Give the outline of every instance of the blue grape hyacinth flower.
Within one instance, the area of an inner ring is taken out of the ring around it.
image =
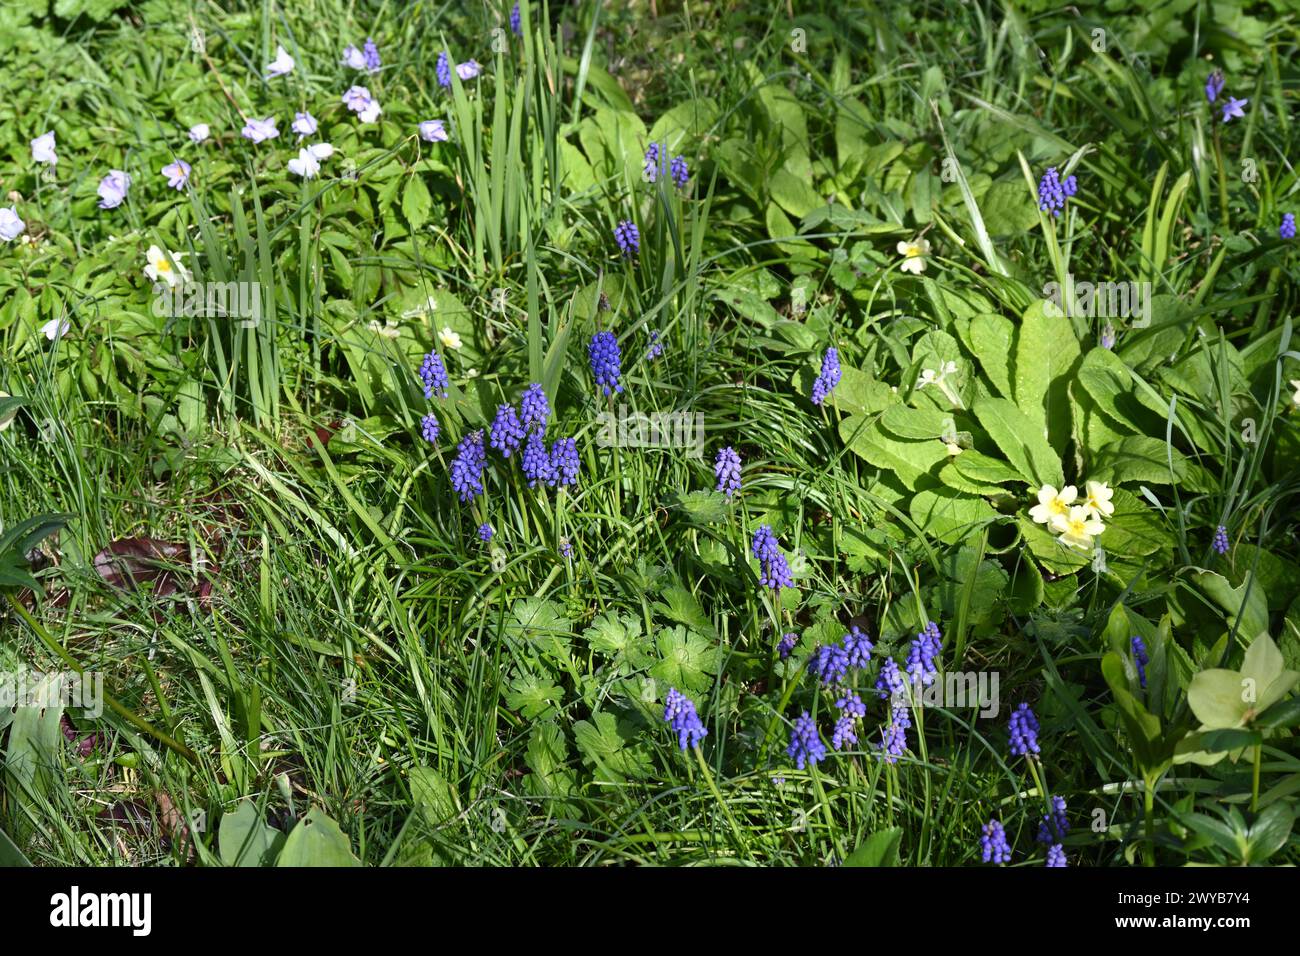
[[[815,765],[825,758],[827,752],[825,744],[821,740],[815,723],[806,709],[795,721],[791,731],[790,742],[786,750],[787,756],[794,760],[797,768],[802,770],[808,765]]]
[[[461,501],[468,501],[483,493],[482,475],[487,462],[483,431],[479,430],[463,438],[458,447],[458,453],[450,466],[450,477],[453,488],[459,496]]]
[[[787,660],[798,642],[798,634],[791,632],[783,635],[781,639],[778,643],[778,653],[781,660]]]
[[[864,668],[869,664],[871,652],[874,646],[865,632],[859,627],[854,625],[841,641],[846,652],[849,666],[858,669]]]
[[[814,382],[812,391],[811,400],[814,405],[820,406],[839,383],[842,375],[837,349],[833,347],[828,347],[823,356],[821,370]]]
[[[774,589],[777,593],[782,587],[793,588],[793,577],[786,558],[781,551],[775,536],[769,526],[763,524],[754,533],[752,545],[753,554],[760,563],[760,585]]]
[[[548,452],[540,431],[534,430],[529,432],[521,458],[521,469],[530,488],[540,484],[554,484],[554,471],[552,457]]]
[[[1067,867],[1067,859],[1062,845],[1058,844],[1054,844],[1049,848],[1045,862],[1045,867],[1056,868],[1063,868]]]
[[[622,392],[623,388],[620,381],[621,373],[621,352],[616,338],[611,331],[602,331],[594,334],[589,344],[589,363],[598,385],[602,387],[604,395],[608,396],[613,392]]]
[[[580,466],[580,462],[576,447],[576,440],[572,438],[560,438],[553,443],[551,454],[551,478],[548,483],[552,485],[564,486],[576,484]]]
[[[910,728],[911,723],[906,704],[900,700],[892,706],[890,722],[881,729],[882,737],[877,749],[881,758],[888,764],[895,764],[907,749],[906,731]]]
[[[490,445],[501,452],[507,460],[523,441],[525,433],[516,410],[511,404],[501,404],[491,427]]]
[[[847,674],[848,668],[848,654],[841,645],[819,645],[815,650],[809,662],[809,669],[816,676],[823,686],[828,686],[841,683]]]
[[[490,523],[484,523],[479,526],[477,533],[481,541],[489,543],[494,535],[494,529]]]
[[[933,683],[937,670],[936,661],[942,649],[941,635],[938,626],[933,622],[928,622],[922,632],[918,633],[910,648],[906,670],[914,685],[919,684],[928,687]]]
[[[1287,213],[1282,216],[1279,231],[1280,238],[1285,239],[1294,239],[1297,233],[1295,215],[1292,213]]]
[[[618,223],[614,230],[614,237],[623,257],[628,258],[635,256],[639,252],[640,240],[639,230],[631,220],[623,220]]]
[[[1038,740],[1039,722],[1027,703],[1021,703],[1011,716],[1009,724],[1010,740],[1010,754],[1018,756],[1026,756],[1030,753],[1041,753]]]
[[[689,177],[689,168],[686,159],[681,156],[676,156],[672,161],[670,167],[670,173],[675,186],[679,189],[684,189],[688,183]]]
[[[445,88],[450,88],[452,84],[451,77],[451,68],[450,59],[448,51],[444,50],[438,56],[436,63],[436,76],[440,85]]]
[[[1226,527],[1220,524],[1216,529],[1212,544],[1214,550],[1220,555],[1226,554],[1229,549],[1229,541]]]
[[[715,459],[714,471],[717,480],[716,491],[722,492],[729,498],[741,489],[741,458],[729,445],[719,450]]]
[[[1040,842],[1048,844],[1061,842],[1071,829],[1066,812],[1067,806],[1065,799],[1058,795],[1051,798],[1050,803],[1051,807],[1050,811],[1042,817],[1036,839]]]
[[[897,664],[893,658],[886,658],[882,664],[875,684],[875,688],[882,699],[889,697],[902,698],[906,691],[906,687],[904,679]]]
[[[1038,192],[1040,210],[1051,212],[1053,216],[1058,216],[1065,205],[1067,198],[1076,194],[1077,188],[1077,179],[1072,175],[1061,181],[1056,167],[1049,167],[1040,181]]]
[[[440,425],[436,417],[433,413],[428,413],[421,418],[422,435],[423,439],[430,443],[436,443],[440,433]]]
[[[647,148],[644,159],[643,174],[646,181],[650,183],[656,183],[662,170],[663,154],[659,143],[651,142]]]
[[[523,393],[520,403],[520,421],[524,428],[529,428],[536,425],[540,431],[544,433],[547,427],[551,411],[545,392],[540,384],[534,383],[528,386]]]
[[[980,841],[983,862],[1001,864],[1009,862],[1011,858],[1011,852],[1002,823],[995,819],[991,819],[982,829]]]
[[[431,398],[436,394],[445,399],[449,394],[449,379],[443,361],[436,351],[431,351],[425,357],[419,370],[419,376],[423,384],[425,397]]]
[[[521,15],[520,4],[517,0],[512,8],[509,18],[510,27],[512,32],[517,36],[521,36]]]
[[[674,688],[670,688],[666,700],[663,718],[677,734],[680,749],[684,751],[699,744],[708,732],[699,719],[694,703]]]

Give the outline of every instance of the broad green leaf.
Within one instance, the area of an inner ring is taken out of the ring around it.
[[[219,825],[218,836],[219,855],[224,865],[231,867],[257,867],[274,865],[275,860],[286,840],[285,834],[266,823],[253,800],[245,799],[240,801],[236,810],[223,814]]]
[[[1013,387],[1016,404],[1032,420],[1046,428],[1049,440],[1054,447],[1063,448],[1070,437],[1069,378],[1080,351],[1070,320],[1059,309],[1055,309],[1043,300],[1038,300],[1024,313],[1016,338]]]
[[[1013,467],[1017,469],[1025,480],[1035,487],[1050,483],[1059,488],[1063,483],[1061,457],[1054,451],[1044,435],[1044,425],[1031,419],[1012,401],[993,397],[984,397],[975,402],[974,411],[977,419]]]
[[[317,808],[312,808],[290,833],[276,862],[276,867],[355,867],[361,865],[352,852],[349,838],[334,821]]]
[[[945,543],[956,543],[983,525],[997,518],[997,512],[983,499],[945,488],[936,490],[922,490],[913,497],[910,506],[910,515],[920,528]]]
[[[899,846],[903,832],[902,827],[894,827],[871,834],[842,862],[845,867],[894,867],[899,865]]]
[[[1010,319],[997,314],[974,315],[969,324],[969,346],[977,358],[985,374],[1003,398],[1014,398],[1011,376],[1011,360],[1016,329]]]
[[[851,416],[840,421],[839,435],[852,451],[873,465],[889,473],[909,489],[914,489],[922,476],[937,472],[937,467],[950,457],[941,441],[905,441],[897,439],[885,432],[877,422],[866,423],[863,428],[865,416]]]

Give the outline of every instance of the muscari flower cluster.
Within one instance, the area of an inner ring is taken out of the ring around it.
[[[482,478],[488,462],[484,445],[484,434],[481,429],[464,437],[458,446],[458,452],[450,467],[450,478],[452,486],[459,496],[461,501],[468,501],[482,493],[484,489]]]
[[[797,768],[803,770],[807,764],[815,765],[825,758],[827,752],[825,744],[821,740],[816,725],[809,712],[805,710],[795,721],[792,728],[790,742],[786,750],[787,756],[794,760]]]
[[[741,489],[741,458],[729,445],[719,450],[715,459],[714,469],[717,482],[715,490],[731,497]]]
[[[829,346],[824,353],[820,373],[814,381],[811,398],[812,404],[820,406],[839,383],[841,379],[841,371],[837,349]]]
[[[1212,543],[1213,549],[1220,555],[1226,554],[1229,549],[1229,541],[1226,527],[1220,524],[1216,529]]]
[[[666,145],[651,143],[646,150],[643,173],[646,181],[653,184],[661,177],[666,168],[675,186],[679,189],[684,189],[689,179],[689,167],[685,158],[680,155],[674,156],[669,164]]]
[[[520,468],[530,488],[542,484],[552,487],[576,484],[580,465],[575,438],[556,438],[548,451],[544,438],[550,415],[549,403],[540,384],[532,383],[524,390],[518,411],[510,403],[499,406],[492,428],[491,445],[507,459],[522,446]]]
[[[987,863],[1001,864],[1009,862],[1011,857],[1011,852],[1002,823],[995,819],[991,819],[982,829],[980,840],[982,860]]]
[[[613,232],[614,238],[620,250],[621,255],[625,258],[632,258],[639,252],[640,238],[638,227],[630,220],[621,220],[615,227]]]
[[[793,577],[787,560],[781,550],[774,534],[769,525],[762,525],[754,533],[752,543],[752,553],[760,563],[760,584],[764,587],[772,588],[777,595],[782,587],[794,588]]]
[[[1009,747],[1010,753],[1017,756],[1026,756],[1030,753],[1040,754],[1040,746],[1038,740],[1039,722],[1027,703],[1021,703],[1011,716],[1009,723],[1010,742]]]
[[[620,381],[621,373],[621,352],[616,338],[611,331],[602,331],[594,334],[588,346],[589,363],[597,384],[601,386],[606,397],[613,392],[623,392],[623,387]]]
[[[787,660],[798,642],[798,634],[790,632],[783,635],[777,646],[778,653],[781,660]]]
[[[663,718],[677,735],[680,749],[684,751],[699,744],[708,732],[699,719],[694,703],[674,688],[670,688],[666,700]]]
[[[1280,238],[1285,239],[1294,239],[1296,236],[1296,226],[1295,215],[1292,213],[1287,213],[1282,216],[1279,231]]]
[[[1113,492],[1106,482],[1086,481],[1085,486],[1085,498],[1077,503],[1079,494],[1076,486],[1068,485],[1059,490],[1050,484],[1042,486],[1037,493],[1038,504],[1030,508],[1029,513],[1033,522],[1047,525],[1049,529],[1058,535],[1058,540],[1066,546],[1085,552],[1091,552],[1094,538],[1104,532],[1103,516],[1108,517],[1114,513]]]
[[[1050,211],[1053,216],[1058,216],[1065,205],[1067,198],[1076,195],[1077,185],[1076,177],[1072,175],[1061,181],[1056,167],[1050,167],[1045,172],[1038,187],[1039,207],[1041,211]]]

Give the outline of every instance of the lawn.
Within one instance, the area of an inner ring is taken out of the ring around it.
[[[676,2],[18,0],[0,9],[0,629],[0,864],[45,866],[1160,866],[1300,863],[1300,695],[1300,346],[1296,344],[1300,9],[1273,2]]]

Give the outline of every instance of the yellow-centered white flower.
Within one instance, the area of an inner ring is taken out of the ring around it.
[[[1077,488],[1073,486],[1066,486],[1059,491],[1053,486],[1048,484],[1041,487],[1037,494],[1038,504],[1031,508],[1029,512],[1031,519],[1037,523],[1051,525],[1054,518],[1066,516],[1078,496]]]
[[[1111,516],[1116,510],[1112,502],[1113,492],[1106,482],[1086,481],[1085,486],[1086,495],[1084,505],[1098,518]]]
[[[910,242],[900,241],[897,245],[897,252],[905,258],[901,266],[902,271],[920,275],[926,268],[925,257],[930,253],[931,243],[926,238],[917,238]]]
[[[153,282],[166,282],[169,288],[174,288],[176,284],[190,281],[191,274],[181,261],[185,254],[177,252],[166,253],[159,246],[151,245],[147,253],[147,264],[143,273]]]
[[[439,339],[444,348],[455,350],[459,350],[462,346],[462,339],[460,335],[449,327],[444,327],[439,333]]]
[[[1069,507],[1067,515],[1055,515],[1050,526],[1058,535],[1058,540],[1070,547],[1083,551],[1092,551],[1093,539],[1104,531],[1104,524],[1092,515],[1089,509],[1081,504]]]

